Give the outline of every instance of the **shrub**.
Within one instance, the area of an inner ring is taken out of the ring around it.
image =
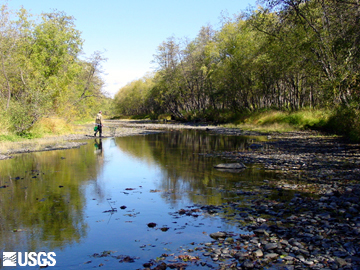
[[[326,130],[330,132],[335,134],[344,135],[353,141],[360,141],[360,109],[358,103],[353,103],[346,106],[344,105],[337,108],[334,113],[329,119],[329,120],[325,126]]]

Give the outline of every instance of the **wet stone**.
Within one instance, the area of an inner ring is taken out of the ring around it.
[[[233,256],[239,260],[245,260],[248,256],[249,258],[249,254],[244,252],[239,252],[237,253]]]
[[[268,250],[272,250],[278,248],[278,247],[277,243],[269,243],[265,245],[265,249]]]
[[[221,254],[221,249],[216,249],[215,248],[214,253],[218,255]]]
[[[263,234],[264,235],[269,235],[269,234],[266,230],[262,229],[257,229],[253,231],[255,232],[254,233],[259,235]]]
[[[299,255],[295,257],[300,261],[304,262],[305,260],[304,256],[303,255]]]
[[[310,266],[314,264],[314,262],[313,261],[305,260],[303,261],[302,261],[305,265]]]
[[[226,238],[227,234],[223,232],[217,232],[215,233],[211,233],[210,236],[211,238],[216,239],[222,238]]]
[[[263,257],[264,254],[263,253],[261,249],[259,249],[254,252],[253,253],[254,256],[257,257]]]
[[[269,254],[265,254],[264,258],[267,260],[270,260],[275,259],[279,257],[279,254],[275,253],[267,253]]]
[[[243,264],[243,267],[246,269],[253,269],[254,267],[254,263],[250,260],[245,260]]]
[[[221,169],[243,169],[247,167],[244,164],[240,163],[224,163],[222,164],[218,164],[214,166],[214,168]]]

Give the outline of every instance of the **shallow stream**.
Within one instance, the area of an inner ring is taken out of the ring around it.
[[[215,164],[228,162],[206,155],[214,151],[230,151],[249,148],[252,143],[267,138],[216,135],[197,131],[177,131],[149,135],[87,140],[88,144],[76,149],[52,151],[17,155],[13,159],[0,161],[0,250],[8,252],[55,252],[56,265],[52,269],[91,269],[95,267],[104,267],[104,269],[137,269],[150,260],[155,259],[165,253],[183,253],[195,243],[212,241],[208,234],[223,230],[230,231],[236,234],[249,232],[242,231],[237,220],[228,215],[206,214],[194,211],[200,207],[210,205],[222,205],[235,200],[242,200],[241,193],[233,191],[250,190],[275,176],[265,172],[259,167],[251,166],[240,172],[223,172],[212,168]]]

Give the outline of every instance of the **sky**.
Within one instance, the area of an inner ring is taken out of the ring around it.
[[[132,81],[142,78],[148,72],[154,71],[154,66],[151,62],[158,46],[169,37],[194,39],[200,31],[201,27],[209,24],[218,30],[220,26],[220,19],[223,13],[231,16],[256,5],[256,0],[6,0],[0,0],[3,4],[7,3],[9,8],[16,11],[23,7],[33,15],[38,15],[43,12],[62,11],[75,18],[76,29],[82,33],[80,37],[84,40],[83,49],[86,57],[90,57],[94,51],[101,51],[107,59],[103,64],[103,78],[105,82],[104,90],[112,97],[124,86]]]

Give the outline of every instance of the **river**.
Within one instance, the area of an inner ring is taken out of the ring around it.
[[[212,241],[208,234],[223,230],[239,234],[249,233],[242,230],[237,220],[228,216],[198,212],[199,208],[210,205],[223,205],[233,200],[242,198],[234,190],[249,190],[274,176],[264,171],[261,167],[250,166],[245,170],[235,173],[216,170],[213,165],[227,161],[205,155],[215,151],[231,151],[235,149],[247,149],[250,144],[263,137],[251,137],[216,135],[198,131],[178,131],[136,136],[87,140],[88,144],[75,149],[42,152],[16,155],[13,159],[1,161],[0,172],[0,248],[2,252],[56,252],[54,269],[91,269],[95,267],[104,267],[104,269],[141,269],[143,264],[164,254],[183,254],[196,243]],[[209,258],[209,264],[216,266]]]

